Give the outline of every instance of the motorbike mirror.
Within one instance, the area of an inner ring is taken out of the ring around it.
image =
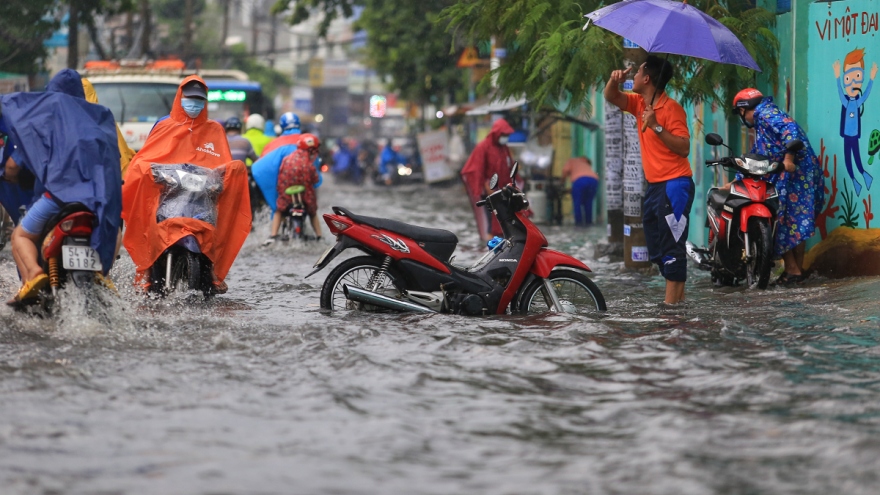
[[[796,140],[789,141],[786,145],[786,149],[790,152],[795,153],[801,150],[805,147],[804,143],[800,140]]]
[[[710,133],[705,136],[705,142],[712,146],[718,146],[723,144],[723,140],[721,136],[715,133]]]
[[[511,179],[513,179],[515,176],[517,172],[518,168],[518,161],[514,161],[514,163],[511,169],[510,178]]]
[[[490,178],[489,187],[491,189],[495,189],[498,183],[498,174],[496,173]]]

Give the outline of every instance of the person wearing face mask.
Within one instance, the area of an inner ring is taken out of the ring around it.
[[[233,159],[223,125],[208,119],[207,100],[207,86],[201,78],[193,75],[184,79],[179,88],[169,115],[156,123],[143,147],[131,161],[123,187],[123,218],[127,225],[123,242],[136,266],[137,276],[136,282],[145,288],[149,283],[148,270],[165,250],[186,235],[196,236],[203,253],[213,262],[214,293],[224,293],[228,289],[224,280],[235,258],[251,229],[251,210],[249,206],[248,175],[246,167],[242,161]],[[196,218],[181,220],[189,226],[186,232],[168,222],[157,223],[157,210],[162,189],[153,179],[152,164],[187,164],[210,169],[224,167],[222,192],[217,199],[216,225],[212,225]]]
[[[515,131],[505,119],[499,119],[494,122],[490,131],[486,138],[477,144],[460,173],[473,208],[479,234],[483,241],[491,240],[494,235],[502,235],[500,225],[488,209],[481,207],[476,207],[475,203],[493,192],[489,186],[489,182],[493,174],[497,173],[499,177],[499,184],[505,184],[509,177],[513,160],[507,145],[508,137]]]
[[[767,156],[772,160],[784,164],[784,171],[770,177],[769,181],[775,185],[779,198],[778,221],[775,237],[774,257],[783,259],[785,270],[776,283],[783,286],[804,281],[803,266],[806,240],[815,233],[815,219],[824,206],[824,181],[823,172],[817,156],[812,148],[805,132],[793,119],[773,103],[773,97],[764,97],[756,88],[745,88],[733,98],[733,109],[745,126],[755,130],[755,142],[750,152]],[[802,150],[794,154],[787,151],[784,145],[793,140],[801,140],[805,146]],[[730,189],[730,182],[723,188]]]

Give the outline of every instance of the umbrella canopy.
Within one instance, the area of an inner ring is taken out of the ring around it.
[[[591,23],[631,40],[649,52],[674,54],[694,57],[727,64],[739,65],[760,72],[760,68],[740,41],[730,30],[713,18],[696,8],[685,3],[668,0],[624,0],[585,15]]]

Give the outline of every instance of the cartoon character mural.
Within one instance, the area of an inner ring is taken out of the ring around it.
[[[878,68],[875,62],[872,67],[869,80],[863,90],[865,74],[864,48],[856,48],[847,54],[843,63],[843,71],[841,75],[841,64],[839,60],[835,61],[833,65],[841,105],[840,124],[840,134],[844,142],[844,159],[847,171],[852,182],[857,196],[861,193],[862,185],[855,176],[853,169],[854,162],[865,183],[865,189],[870,190],[874,178],[863,168],[859,143],[864,105],[870,94]]]
[[[835,2],[803,2],[807,7],[809,29],[793,30],[784,50],[809,44],[806,52],[794,54],[799,62],[792,80],[795,91],[795,111],[804,117],[812,140],[820,143],[820,162],[825,180],[826,203],[816,220],[817,235],[808,242],[804,265],[806,271],[829,277],[880,276],[880,226],[875,217],[880,217],[880,212],[872,198],[878,191],[872,189],[875,179],[879,181],[875,157],[880,149],[880,97],[871,95],[880,60],[877,41],[880,37],[880,0],[844,0]]]

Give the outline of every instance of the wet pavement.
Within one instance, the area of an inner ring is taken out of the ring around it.
[[[126,256],[112,270],[121,296],[107,296],[100,314],[84,315],[76,295],[68,295],[57,318],[44,319],[0,309],[0,489],[3,494],[649,494],[876,493],[880,474],[880,279],[812,280],[801,286],[763,291],[712,287],[707,273],[692,271],[684,308],[661,309],[662,279],[624,271],[622,264],[593,255],[605,228],[545,227],[550,245],[587,262],[608,303],[607,314],[476,317],[321,312],[319,291],[329,269],[304,279],[321,252],[332,242],[260,246],[268,233],[267,218],[261,217],[228,276],[229,293],[205,304],[178,297],[159,301],[143,300],[128,284],[135,270]],[[451,230],[460,237],[457,262],[473,262],[482,254],[462,189],[409,185],[391,189],[328,184],[319,193],[323,212],[337,204],[361,213]],[[9,295],[18,284],[8,247],[0,253],[0,291]]]

